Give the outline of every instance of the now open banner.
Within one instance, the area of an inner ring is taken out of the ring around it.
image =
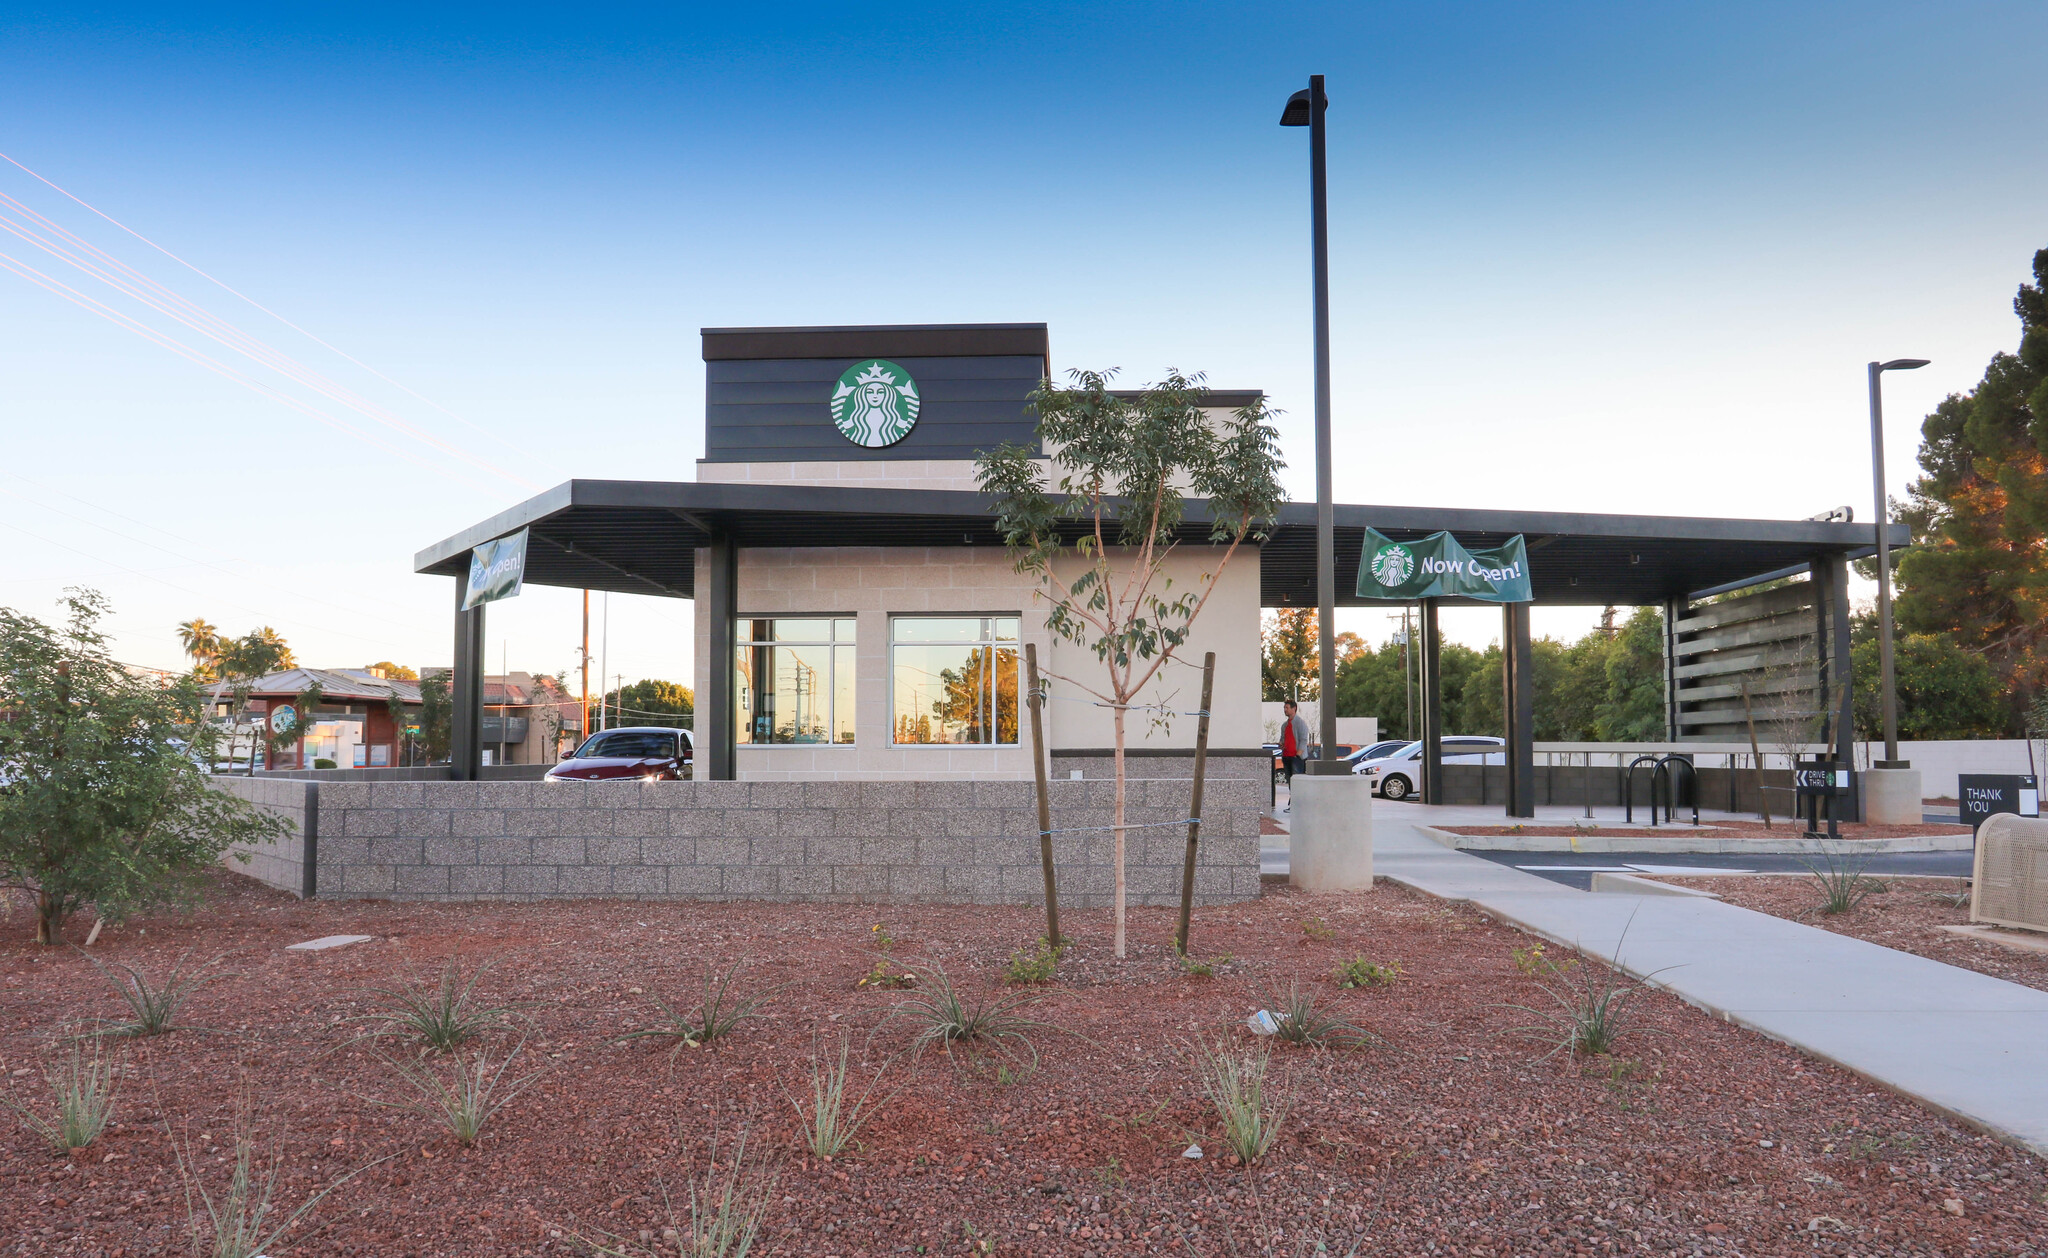
[[[1524,537],[1519,534],[1500,547],[1468,551],[1448,532],[1438,532],[1413,541],[1397,542],[1368,527],[1356,581],[1356,594],[1363,598],[1404,601],[1432,598],[1460,598],[1503,603],[1533,601]]]
[[[517,533],[488,542],[474,548],[462,607],[465,611],[488,602],[516,596],[521,592],[529,531],[522,529]]]

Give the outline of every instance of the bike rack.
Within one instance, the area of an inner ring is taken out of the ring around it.
[[[1691,824],[1696,827],[1700,824],[1698,799],[1699,791],[1699,780],[1696,767],[1690,759],[1679,753],[1670,753],[1660,758],[1658,763],[1667,768],[1669,793],[1666,802],[1666,821],[1673,821],[1672,806],[1677,801],[1679,776],[1670,766],[1683,766],[1687,800],[1692,810]]]
[[[1630,761],[1625,773],[1622,793],[1625,811],[1625,824],[1633,824],[1633,784],[1634,774],[1639,767],[1647,763],[1650,767],[1650,826],[1657,827],[1658,786],[1661,779],[1666,789],[1667,816],[1669,811],[1669,772],[1663,761],[1653,754],[1643,754]]]

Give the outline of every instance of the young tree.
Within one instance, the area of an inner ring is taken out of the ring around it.
[[[194,677],[170,681],[139,675],[110,658],[96,625],[107,605],[97,593],[79,590],[67,597],[68,623],[57,629],[8,608],[0,608],[0,781],[0,882],[35,895],[38,942],[55,943],[66,917],[90,904],[102,919],[116,920],[139,906],[183,897],[232,846],[272,841],[288,832],[288,823],[210,787],[203,765],[211,766],[217,732],[206,718],[206,696]]]
[[[1111,710],[1114,734],[1114,952],[1125,956],[1126,749],[1129,714],[1150,707],[1140,697],[1186,639],[1224,570],[1246,540],[1262,541],[1283,500],[1277,435],[1263,398],[1213,426],[1202,411],[1202,378],[1174,372],[1133,399],[1113,395],[1108,385],[1113,372],[1075,371],[1066,390],[1044,381],[1032,396],[1046,457],[1007,443],[977,460],[980,485],[996,499],[997,522],[1017,570],[1038,578],[1051,632],[1092,652],[1104,669],[1093,685],[1069,674],[1046,673],[1094,697]],[[1190,535],[1222,548],[1213,567],[1177,593],[1165,570],[1167,560]]]

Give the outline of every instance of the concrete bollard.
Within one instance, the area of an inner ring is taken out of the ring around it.
[[[1871,768],[1862,772],[1864,820],[1869,824],[1888,825],[1918,825],[1923,822],[1922,799],[1922,778],[1919,770],[1907,768]]]
[[[1297,773],[1290,788],[1290,884],[1311,892],[1369,890],[1373,880],[1372,824],[1372,798],[1369,780],[1352,774],[1318,776]]]

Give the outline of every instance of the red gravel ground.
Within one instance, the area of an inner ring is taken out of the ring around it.
[[[1858,907],[1844,914],[1827,915],[1817,912],[1822,896],[1812,877],[1751,875],[1743,877],[1659,877],[1663,881],[1718,893],[1729,903],[1863,939],[1867,941],[2048,991],[2048,953],[2022,950],[1941,930],[1940,926],[1969,924],[1969,906],[1949,904],[1943,896],[1967,889],[1968,879],[1908,877],[1883,880],[1886,891],[1866,897]]]
[[[1682,809],[1680,820],[1657,827],[1602,825],[1583,831],[1571,825],[1497,825],[1440,827],[1448,832],[1461,835],[1495,837],[1514,835],[1550,837],[1591,834],[1606,838],[1670,837],[1699,834],[1718,839],[1796,839],[1804,836],[1801,825],[1781,819],[1771,829],[1756,821],[1719,821],[1694,827],[1685,821]],[[1971,834],[1969,826],[1941,824],[1901,825],[1869,825],[1861,823],[1842,823],[1839,828],[1842,840],[1876,839]]]
[[[1300,1253],[1320,1236],[1331,1253],[1481,1255],[1652,1254],[2041,1254],[2048,1243],[2048,1172],[2041,1161],[1659,994],[1642,997],[1642,1024],[1613,1059],[1536,1061],[1522,1005],[1550,1003],[1512,956],[1528,939],[1481,916],[1383,884],[1372,893],[1308,898],[1277,890],[1258,902],[1197,913],[1195,954],[1233,958],[1204,980],[1172,964],[1168,911],[1134,911],[1130,960],[1108,957],[1106,913],[1069,914],[1079,945],[1035,1007],[1036,1071],[932,1053],[897,1066],[907,1084],[848,1157],[826,1165],[800,1156],[780,1079],[795,1087],[814,1036],[850,1031],[877,1059],[904,1051],[912,1026],[883,1018],[902,993],[861,987],[873,922],[887,921],[900,959],[934,958],[975,991],[1043,924],[1030,908],[579,902],[443,905],[301,902],[229,877],[206,909],[106,931],[94,954],[159,972],[184,953],[228,958],[187,1010],[194,1029],[130,1045],[118,1128],[82,1157],[59,1158],[17,1124],[0,1133],[0,1253],[124,1257],[185,1252],[186,1205],[167,1129],[186,1141],[217,1188],[238,1093],[251,1097],[260,1129],[281,1142],[288,1205],[349,1170],[375,1164],[323,1201],[292,1252],[309,1255],[574,1254],[573,1230],[660,1238],[663,1187],[683,1198],[716,1132],[780,1163],[768,1228],[782,1255]],[[530,1000],[525,1058],[548,1069],[465,1151],[416,1114],[372,1103],[399,1097],[392,1069],[357,1041],[364,985],[437,974],[447,959],[494,963],[481,988],[495,1000]],[[1291,1110],[1274,1151],[1254,1170],[1228,1164],[1186,1058],[1191,1039],[1252,1041],[1241,1025],[1265,988],[1297,980],[1384,1039],[1365,1051],[1274,1050]],[[40,1102],[39,1064],[67,1022],[119,1012],[105,981],[75,950],[35,947],[17,910],[0,951],[4,1095]],[[677,1053],[612,1038],[649,1021],[654,993],[680,1002],[735,959],[748,990],[777,989],[766,1015],[715,1046]],[[1339,960],[1361,955],[1404,967],[1394,987],[1341,992],[1324,977]],[[374,941],[318,955],[285,954],[283,944],[330,933],[369,933]],[[1192,1139],[1210,1156],[1181,1158]]]

